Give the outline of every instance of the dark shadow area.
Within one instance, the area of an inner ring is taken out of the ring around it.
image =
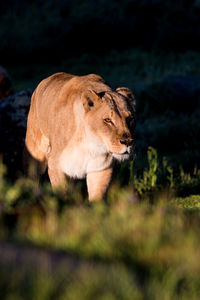
[[[0,7],[0,37],[1,43],[0,52],[0,56],[3,57],[4,64],[13,63],[17,60],[22,63],[29,62],[47,62],[50,60],[56,62],[58,58],[66,58],[67,55],[81,54],[84,52],[104,53],[111,49],[116,49],[121,50],[129,48],[141,48],[149,50],[155,48],[166,51],[176,51],[199,50],[200,28],[200,5],[198,0],[180,0],[176,1],[170,0],[166,1],[158,0],[151,1],[147,0],[138,1],[134,0],[116,1],[97,0],[93,1],[68,0],[62,1],[37,1],[11,0],[1,2]]]
[[[0,141],[1,139],[0,148],[0,152],[2,156],[2,160],[5,165],[7,169],[7,176],[12,180],[17,178],[15,177],[23,173],[22,159],[24,146],[25,135],[26,131],[26,122],[29,109],[32,92],[31,90],[27,90],[10,96],[6,99],[2,99],[0,103]]]

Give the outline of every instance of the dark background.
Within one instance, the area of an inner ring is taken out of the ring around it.
[[[8,0],[0,2],[0,64],[7,69],[11,76],[16,92],[29,88],[33,90],[41,79],[55,72],[64,71],[79,75],[91,73],[97,73],[105,78],[113,87],[126,86],[132,89],[136,97],[137,103],[137,127],[136,131],[137,147],[137,162],[140,168],[145,165],[146,149],[151,145],[157,149],[161,157],[164,155],[169,157],[171,163],[177,168],[181,165],[192,172],[195,168],[200,166],[199,140],[200,128],[200,51],[200,0],[182,0],[170,1],[152,0],[129,0],[117,1],[96,0],[40,1]]]
[[[57,56],[64,59],[66,55],[79,54],[90,51],[97,53],[107,52],[110,49],[116,49],[121,50],[131,48],[142,48],[148,50],[154,48],[166,51],[176,51],[199,50],[200,44],[198,42],[200,38],[200,2],[197,0],[170,0],[166,1],[160,0],[143,0],[139,1],[133,0],[114,1],[98,0],[58,0],[40,1],[8,0],[0,2],[0,18],[1,22],[0,37],[1,43],[0,54],[4,63],[16,62],[16,60],[24,62],[57,60]]]

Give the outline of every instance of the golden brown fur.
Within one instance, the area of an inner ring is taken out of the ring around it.
[[[47,167],[50,180],[53,187],[57,187],[63,183],[67,176],[75,178],[86,178],[89,196],[89,200],[95,200],[103,198],[106,192],[110,182],[112,174],[114,161],[128,159],[133,149],[133,136],[135,124],[134,105],[134,98],[130,90],[126,88],[119,88],[113,91],[100,76],[93,74],[82,76],[75,76],[64,73],[57,73],[41,81],[33,94],[27,124],[26,140],[25,143],[30,157],[32,157],[37,164],[37,176],[43,173]]]

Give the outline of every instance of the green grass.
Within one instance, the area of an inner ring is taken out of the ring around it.
[[[154,205],[145,200],[138,203],[131,202],[131,194],[126,191],[121,191],[116,202],[112,202],[110,206],[103,204],[95,205],[89,208],[86,204],[78,205],[66,205],[58,215],[57,206],[52,204],[53,199],[45,192],[42,196],[41,203],[24,205],[12,209],[2,222],[1,239],[11,242],[20,247],[22,256],[27,246],[36,245],[41,249],[46,249],[55,254],[70,255],[71,259],[75,258],[76,262],[72,269],[69,263],[61,264],[56,267],[56,258],[43,257],[38,250],[39,262],[33,266],[29,265],[26,254],[26,262],[18,270],[15,259],[9,263],[1,262],[0,272],[2,280],[0,281],[1,299],[41,299],[86,299],[160,299],[161,295],[165,299],[198,299],[200,284],[199,278],[200,274],[199,255],[200,243],[199,239],[200,229],[200,214],[199,207],[195,207],[195,203],[199,200],[199,196],[192,196],[185,199],[166,199],[163,194]],[[17,218],[14,228],[10,226],[8,232],[4,222],[8,225],[11,217]],[[191,214],[187,209],[183,209],[187,200],[195,209]],[[53,259],[55,267],[51,267]],[[54,197],[55,205],[58,200]],[[45,212],[41,208],[42,204]]]
[[[185,198],[181,197],[175,198],[174,201],[175,204],[179,206],[178,207],[189,209],[199,209],[200,207],[200,195],[190,195],[192,196],[184,197]]]
[[[199,185],[200,176],[197,170],[192,174],[187,174],[181,169],[178,177],[166,159],[161,160],[158,156],[156,150],[150,147],[148,151],[148,164],[141,175],[131,175],[134,167],[130,167],[129,185],[122,185],[116,180],[109,191],[107,205],[103,202],[90,205],[83,196],[79,185],[69,185],[67,194],[60,191],[53,193],[48,183],[39,188],[32,180],[20,178],[12,185],[4,177],[5,169],[1,166],[0,187],[0,251],[2,244],[12,245],[13,252],[2,252],[4,259],[0,259],[0,299],[7,299],[106,299],[166,299],[198,299],[200,290],[200,209],[200,195],[187,195],[187,191],[184,187]],[[181,192],[184,197],[176,197]]]

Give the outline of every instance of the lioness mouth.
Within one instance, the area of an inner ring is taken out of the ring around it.
[[[126,151],[122,153],[111,152],[113,153],[110,154],[117,155],[121,155],[119,156],[127,155],[128,154],[129,156],[130,152]]]
[[[127,151],[123,153],[122,154],[122,155],[131,154]]]

